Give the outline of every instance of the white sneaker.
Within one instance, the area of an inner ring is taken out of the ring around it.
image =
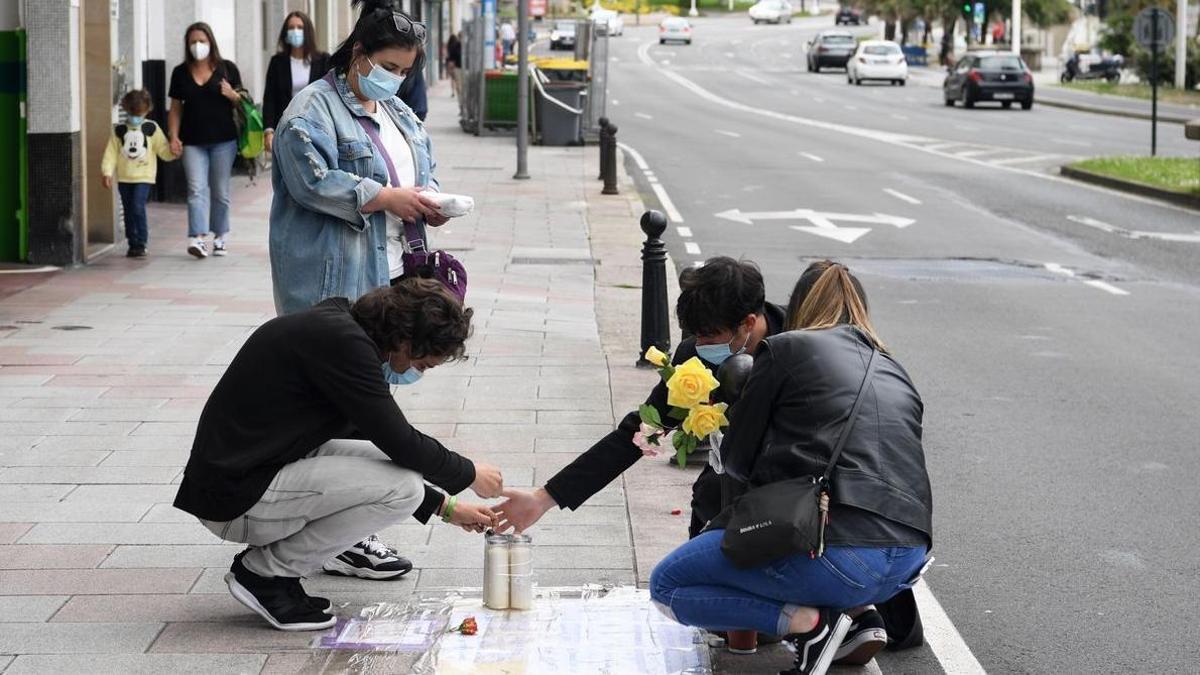
[[[208,257],[208,245],[206,240],[202,238],[193,238],[188,247],[187,252],[191,255],[199,259],[202,259]]]
[[[225,240],[222,238],[216,238],[213,242],[213,248],[212,255],[217,256],[226,256],[227,252]]]

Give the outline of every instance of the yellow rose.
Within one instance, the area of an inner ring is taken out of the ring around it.
[[[727,406],[724,402],[714,405],[702,404],[692,408],[688,416],[682,423],[683,430],[700,439],[723,427],[728,425],[728,421],[724,414]]]
[[[667,383],[669,405],[681,408],[688,409],[700,403],[708,403],[711,392],[719,386],[719,382],[697,357],[692,357],[682,364],[676,367],[673,375]]]
[[[651,345],[644,355],[645,360],[658,367],[666,366],[668,362],[668,355]]]

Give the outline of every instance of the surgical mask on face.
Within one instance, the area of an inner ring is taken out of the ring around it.
[[[194,59],[201,61],[206,60],[210,53],[211,49],[209,44],[204,42],[193,42],[190,46],[190,51]]]
[[[697,345],[696,350],[699,357],[703,360],[719,366],[726,360],[734,355],[744,353],[748,344],[749,338],[749,333],[741,347],[735,352],[731,349],[730,344],[736,339],[736,335],[731,339],[729,343],[709,345]]]
[[[137,127],[141,126],[145,120],[144,116],[132,115],[128,117],[129,126]]]
[[[371,100],[378,101],[386,100],[395,96],[405,78],[391,73],[377,65],[367,58],[367,62],[373,66],[367,75],[359,74],[359,88],[362,94]]]
[[[288,29],[286,35],[286,41],[291,47],[298,48],[303,46],[305,41],[304,30],[302,29]]]
[[[385,380],[391,385],[410,385],[415,383],[421,379],[423,372],[415,367],[411,367],[402,373],[397,373],[391,366],[389,361],[382,364],[382,370]]]

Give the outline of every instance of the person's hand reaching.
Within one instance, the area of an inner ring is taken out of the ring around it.
[[[504,490],[502,494],[507,499],[494,509],[500,520],[496,530],[500,532],[505,532],[511,529],[517,533],[521,533],[534,525],[543,515],[557,504],[543,487],[532,491],[513,489]]]
[[[493,529],[497,526],[499,519],[493,510],[486,505],[457,502],[450,518],[450,522],[468,532],[481,533],[489,529]]]
[[[500,497],[504,489],[501,470],[497,466],[481,463],[475,463],[476,478],[470,487],[481,498],[488,499]]]

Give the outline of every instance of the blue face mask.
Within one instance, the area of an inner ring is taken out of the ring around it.
[[[128,118],[129,125],[133,127],[140,127],[146,119],[142,116],[132,116],[131,114]]]
[[[385,380],[391,385],[410,385],[415,383],[421,379],[423,372],[415,367],[411,367],[403,373],[398,373],[394,371],[389,362],[385,361],[382,365],[382,370]]]
[[[296,48],[302,47],[305,41],[304,29],[288,29],[286,35],[286,41],[289,46]]]
[[[369,99],[376,101],[386,100],[394,97],[405,78],[391,73],[375,64],[368,58],[367,62],[372,64],[372,70],[365,76],[360,73],[358,82],[361,93]]]
[[[709,345],[697,345],[696,350],[699,357],[703,360],[719,366],[726,360],[734,355],[744,353],[749,340],[749,334],[741,347],[735,353],[730,347],[729,343]]]

